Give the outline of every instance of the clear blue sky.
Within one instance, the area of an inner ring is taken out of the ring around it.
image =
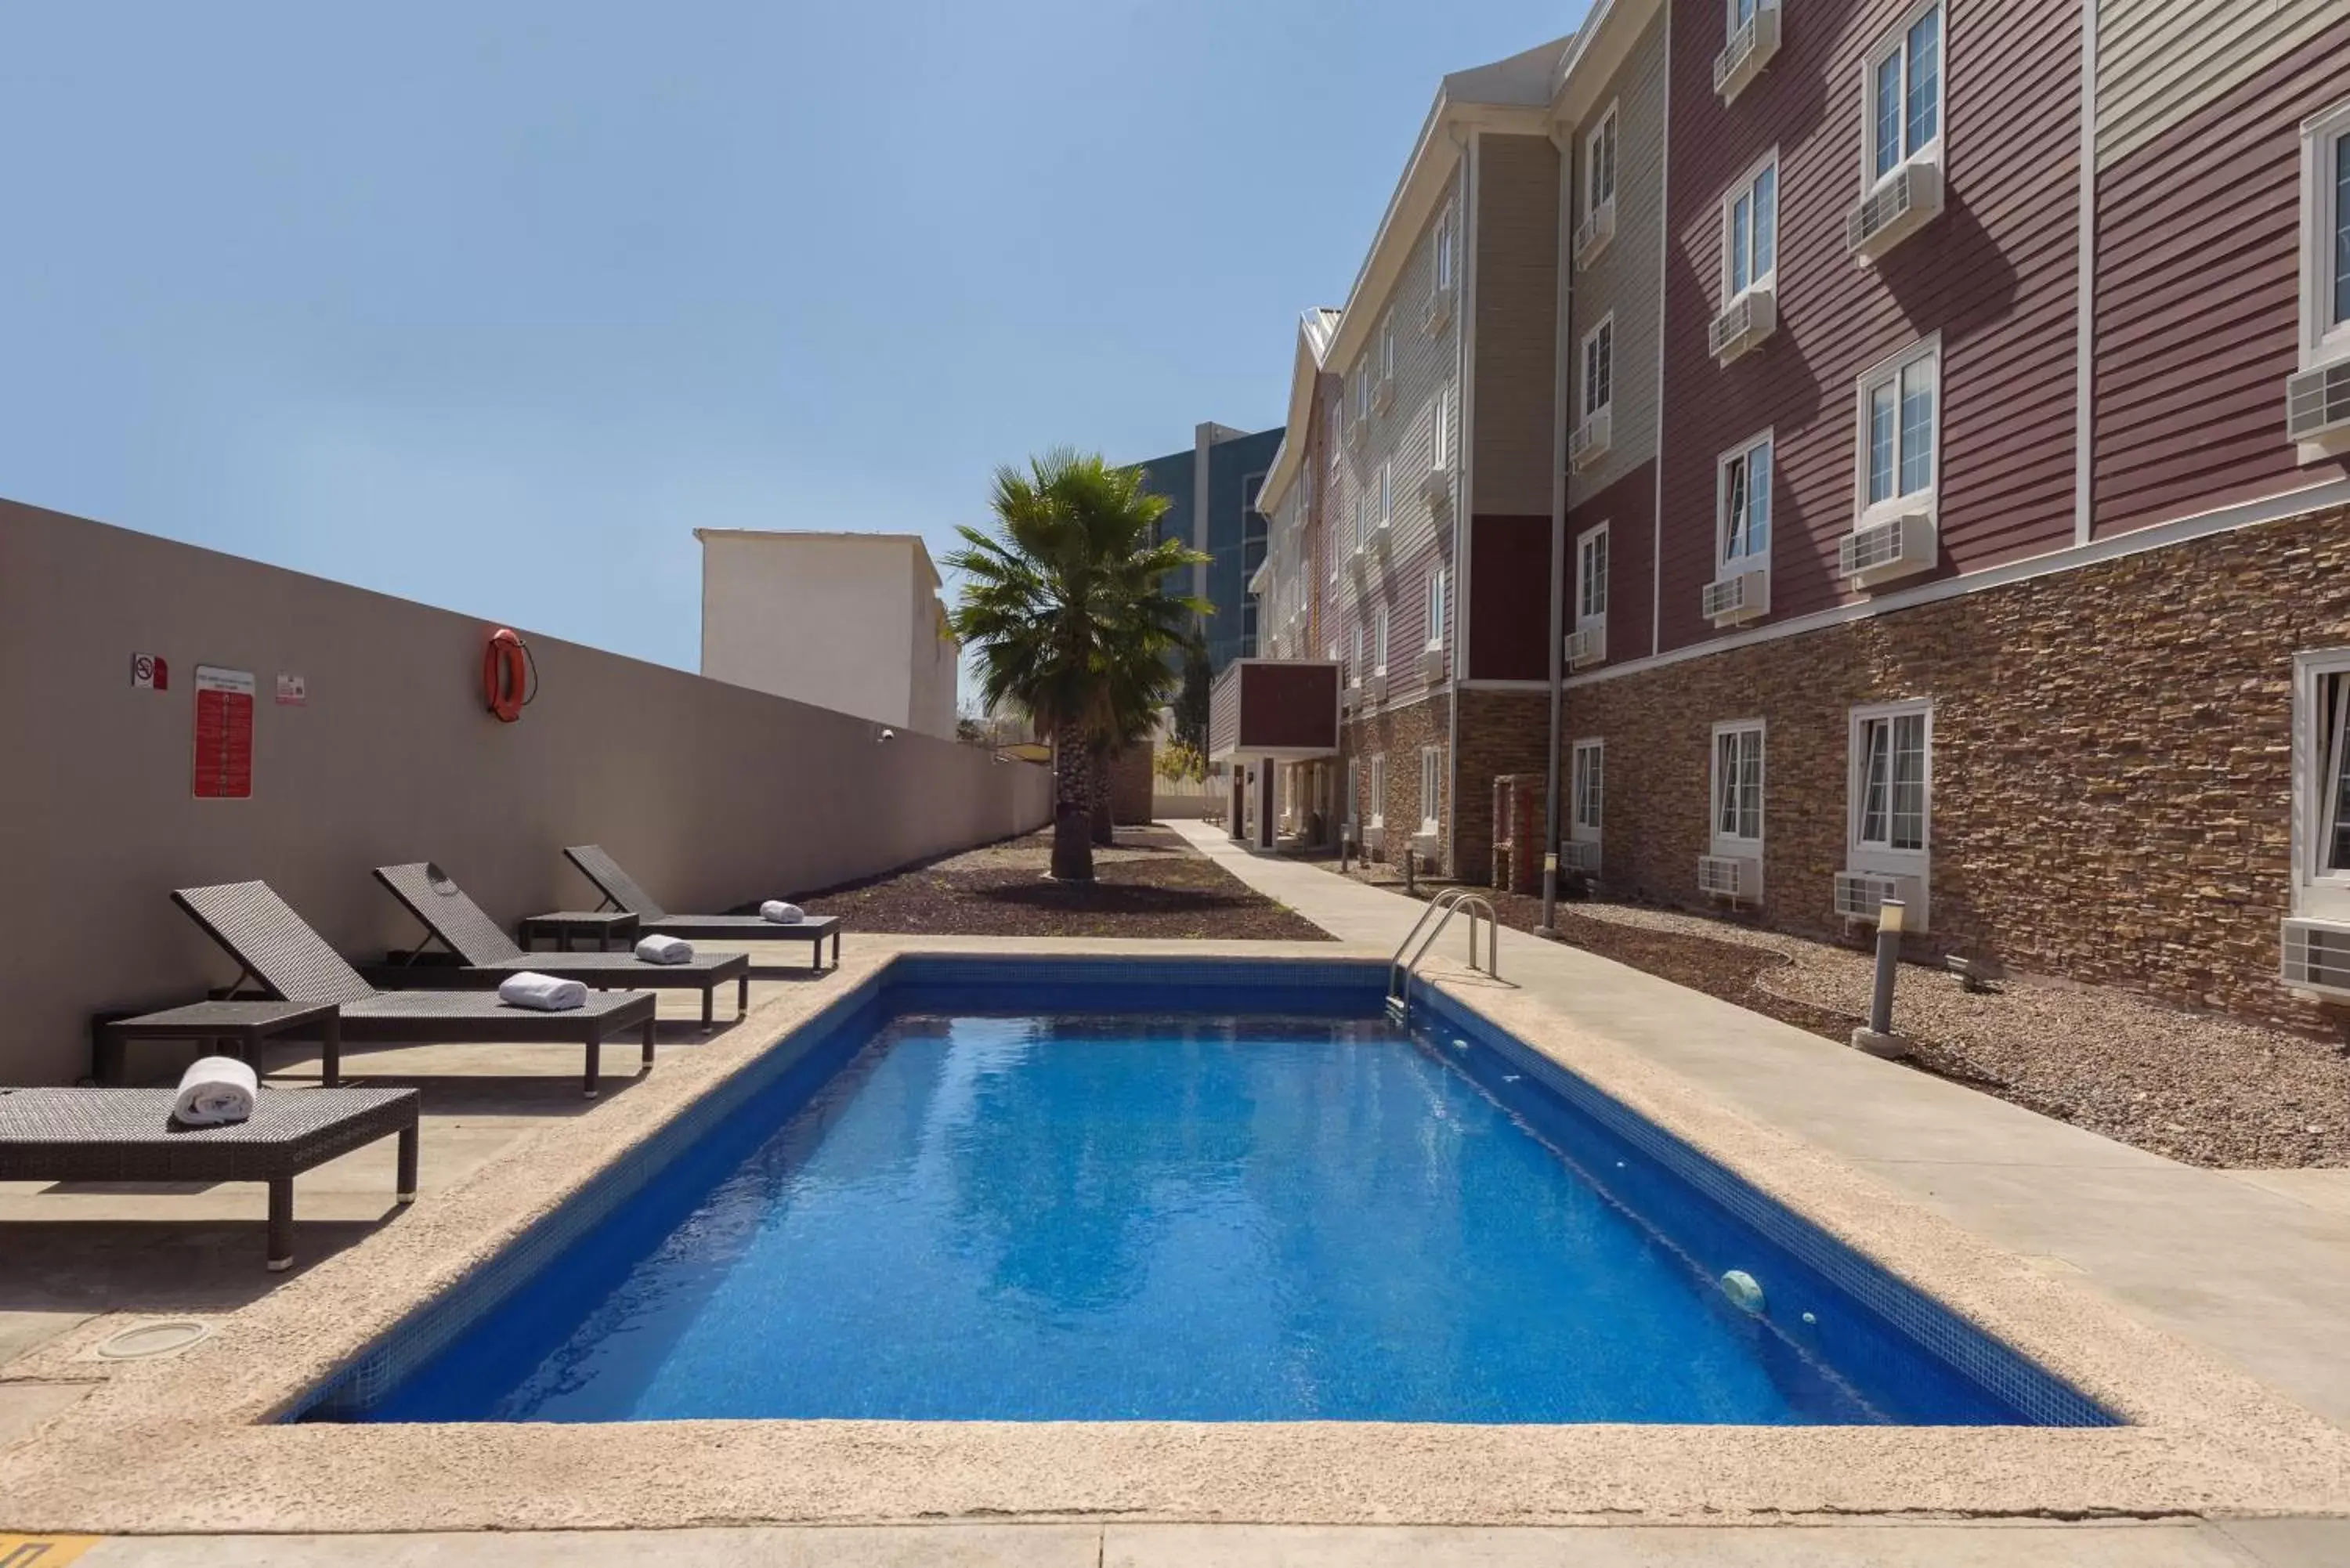
[[[1202,418],[1257,428],[1281,419],[1297,311],[1342,299],[1442,72],[1510,54],[1575,26],[1584,0],[1431,5],[1421,0],[1044,0],[1032,4],[763,4],[751,0],[402,0],[399,5],[79,0],[0,8],[0,493],[689,668],[698,658],[698,525],[921,531],[939,550],[954,523],[979,518],[991,465],[1062,441],[1132,460],[1184,446]]]

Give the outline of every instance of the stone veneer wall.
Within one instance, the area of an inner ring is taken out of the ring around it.
[[[1543,774],[1549,723],[1548,695],[1544,691],[1471,689],[1461,691],[1460,754],[1454,774],[1461,805],[1457,826],[1460,853],[1457,874],[1469,880],[1484,881],[1491,876],[1495,833],[1492,816],[1494,779],[1507,774]]]
[[[1401,867],[1404,850],[1420,820],[1419,752],[1427,744],[1443,745],[1449,742],[1450,701],[1440,694],[1404,706],[1380,706],[1360,720],[1349,719],[1342,727],[1344,755],[1338,765],[1343,769],[1347,759],[1359,760],[1358,789],[1366,798],[1357,803],[1357,822],[1367,826],[1371,819],[1367,799],[1370,782],[1370,756],[1382,752],[1386,755],[1384,816],[1389,829],[1380,852],[1365,857]],[[1439,866],[1443,865],[1448,846],[1440,839]],[[1345,790],[1343,770],[1339,790]]]
[[[1710,728],[1716,720],[1766,720],[1764,923],[1809,934],[1840,934],[1831,910],[1832,876],[1845,865],[1850,707],[1918,697],[1932,699],[1930,932],[1920,950],[1991,956],[2016,967],[2330,1033],[2345,1027],[2350,1012],[2295,998],[2278,984],[2279,919],[2290,911],[2292,664],[2296,651],[2350,644],[2350,509],[2334,508],[1568,691],[1561,746],[1596,736],[1607,742],[1604,887],[1664,902],[1696,906],[1695,861],[1707,846]]]

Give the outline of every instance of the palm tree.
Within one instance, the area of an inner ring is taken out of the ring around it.
[[[1203,559],[1176,541],[1153,542],[1153,526],[1169,503],[1142,490],[1139,470],[1111,468],[1097,455],[1056,449],[1031,461],[1025,472],[1009,465],[997,469],[991,496],[995,533],[960,526],[964,545],[945,559],[964,579],[951,623],[957,636],[976,652],[983,698],[991,707],[1005,702],[1025,712],[1052,737],[1056,774],[1052,876],[1084,882],[1093,877],[1090,826],[1095,754],[1129,740],[1137,711],[1156,707],[1174,680],[1167,659],[1195,617],[1212,612],[1203,601],[1167,591],[1168,575]]]

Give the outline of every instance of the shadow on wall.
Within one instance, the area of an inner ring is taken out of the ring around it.
[[[0,907],[1,1085],[67,1082],[86,1071],[91,1012],[191,999],[232,979],[232,967],[167,898],[174,887],[264,877],[343,951],[362,955],[413,940],[406,918],[368,875],[373,866],[425,858],[442,863],[495,919],[595,905],[596,893],[560,857],[564,845],[600,841],[671,908],[718,909],[832,884],[1042,826],[1051,805],[1047,771],[944,740],[901,732],[884,744],[872,722],[553,639],[529,638],[540,690],[516,723],[500,723],[482,697],[485,623],[343,585],[15,504],[0,503],[0,703],[14,733],[14,765],[0,774],[0,818],[10,825],[5,903]],[[234,712],[236,693],[197,692],[199,666],[251,677],[249,796],[199,799],[194,780],[199,722]],[[138,685],[134,657],[160,657],[164,679]]]

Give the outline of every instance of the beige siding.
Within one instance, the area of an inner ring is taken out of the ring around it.
[[[1553,395],[1559,171],[1557,153],[1545,137],[1486,134],[1479,137],[1475,306],[1474,510],[1481,514],[1548,515],[1552,508],[1554,445]]]
[[[2237,87],[2327,26],[2350,16],[2350,0],[2102,0],[2098,14],[2098,161],[2101,168],[2110,165]]]
[[[1598,115],[1612,102],[1617,111],[1616,236],[1574,277],[1570,296],[1573,332],[1568,342],[1574,383],[1568,416],[1569,429],[1581,416],[1584,392],[1581,346],[1586,332],[1614,312],[1610,445],[1607,453],[1571,479],[1570,504],[1579,505],[1654,457],[1657,444],[1660,265],[1664,226],[1662,204],[1666,80],[1665,21],[1659,13],[1598,99]],[[1575,161],[1562,160],[1563,192],[1571,188],[1577,219],[1584,213],[1581,158],[1584,137],[1599,123],[1596,116],[1577,131]]]
[[[1341,462],[1342,480],[1332,517],[1339,572],[1334,586],[1342,656],[1351,659],[1355,625],[1374,626],[1379,605],[1389,610],[1388,706],[1415,698],[1432,684],[1419,674],[1419,656],[1426,639],[1426,587],[1429,574],[1451,560],[1451,518],[1423,497],[1422,482],[1434,467],[1434,423],[1440,402],[1449,410],[1447,448],[1457,460],[1460,399],[1458,389],[1460,311],[1436,332],[1423,328],[1434,286],[1434,236],[1439,224],[1451,223],[1457,248],[1461,235],[1456,181],[1413,244],[1382,313],[1392,311],[1397,352],[1393,400],[1347,438]],[[1357,576],[1347,560],[1356,542],[1357,498],[1367,498],[1376,522],[1381,465],[1391,476],[1391,535],[1386,558]],[[1359,356],[1343,369],[1347,425],[1353,424],[1356,378],[1377,363],[1382,336],[1375,316]]]

